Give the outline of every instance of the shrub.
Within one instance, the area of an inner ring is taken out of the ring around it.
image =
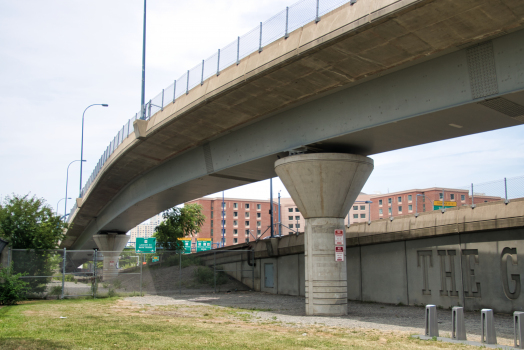
[[[203,260],[200,258],[190,254],[191,255],[183,255],[182,258],[182,268],[188,267],[191,266],[203,266],[204,264]]]
[[[114,279],[116,280],[112,281],[112,283],[115,289],[118,289],[122,288],[122,281],[118,280],[120,279]]]
[[[60,297],[62,293],[62,287],[60,286],[53,286],[49,292],[48,295]]]
[[[16,304],[20,301],[26,299],[26,295],[28,291],[28,283],[19,278],[25,274],[19,273],[13,274],[12,264],[8,267],[0,269],[0,305],[12,305]]]
[[[198,283],[203,284],[207,284],[213,286],[215,282],[214,276],[214,272],[211,268],[207,267],[200,266],[195,270],[194,275]],[[217,285],[221,285],[228,282],[228,277],[225,273],[221,271],[217,271],[216,282]]]

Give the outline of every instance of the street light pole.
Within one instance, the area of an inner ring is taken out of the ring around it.
[[[84,110],[82,118],[82,126],[81,145],[81,154],[80,177],[80,181],[79,198],[82,198],[82,172],[83,154],[83,144],[84,124],[84,119],[85,113],[87,110],[89,108],[93,106],[99,105],[104,107],[108,107],[108,104],[93,104],[89,106]]]
[[[81,161],[79,160],[75,160],[70,163],[69,164],[67,168],[66,177],[66,186],[65,199],[64,216],[67,212],[67,202],[68,182],[68,174],[69,166],[75,162]],[[87,160],[82,160],[82,162],[85,162]]]
[[[58,207],[59,203],[63,200],[67,198],[62,198],[63,199],[61,199],[57,202],[56,215],[58,215]],[[72,199],[70,198],[68,198],[68,199]]]
[[[143,30],[143,42],[142,63],[142,72],[141,93],[141,114],[140,119],[145,120],[145,110],[144,106],[145,102],[145,61],[146,39],[146,0],[144,0],[144,9]]]

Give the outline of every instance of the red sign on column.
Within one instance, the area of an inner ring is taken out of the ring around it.
[[[344,247],[342,246],[336,246],[335,249],[335,261],[339,262],[340,261],[344,262]]]
[[[335,246],[339,246],[340,245],[344,246],[344,233],[342,229],[336,229],[335,232]]]

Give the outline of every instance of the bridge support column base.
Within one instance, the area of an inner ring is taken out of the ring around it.
[[[347,274],[344,218],[357,197],[373,169],[373,160],[360,155],[329,153],[320,153],[316,154],[301,154],[279,159],[275,164],[275,170],[284,184],[305,219],[305,275],[306,315],[327,315],[338,316],[347,314]],[[343,247],[342,261],[337,261],[335,242],[335,230],[343,230],[343,245],[337,247]]]
[[[93,238],[103,257],[103,279],[107,280],[118,276],[118,260],[121,253],[125,247],[130,237],[125,234],[121,234],[112,232],[110,233],[93,235]]]

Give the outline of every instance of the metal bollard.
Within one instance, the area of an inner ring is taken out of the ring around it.
[[[438,337],[439,335],[437,316],[437,310],[435,305],[426,305],[425,316],[425,336],[434,337]]]
[[[494,322],[493,309],[481,309],[481,329],[482,327],[481,336],[481,342],[488,344],[497,344]]]
[[[452,339],[457,340],[467,340],[466,333],[463,307],[457,307],[457,306],[452,308]]]
[[[518,349],[524,349],[524,312],[519,311],[515,311],[513,315],[514,321],[514,347]]]

